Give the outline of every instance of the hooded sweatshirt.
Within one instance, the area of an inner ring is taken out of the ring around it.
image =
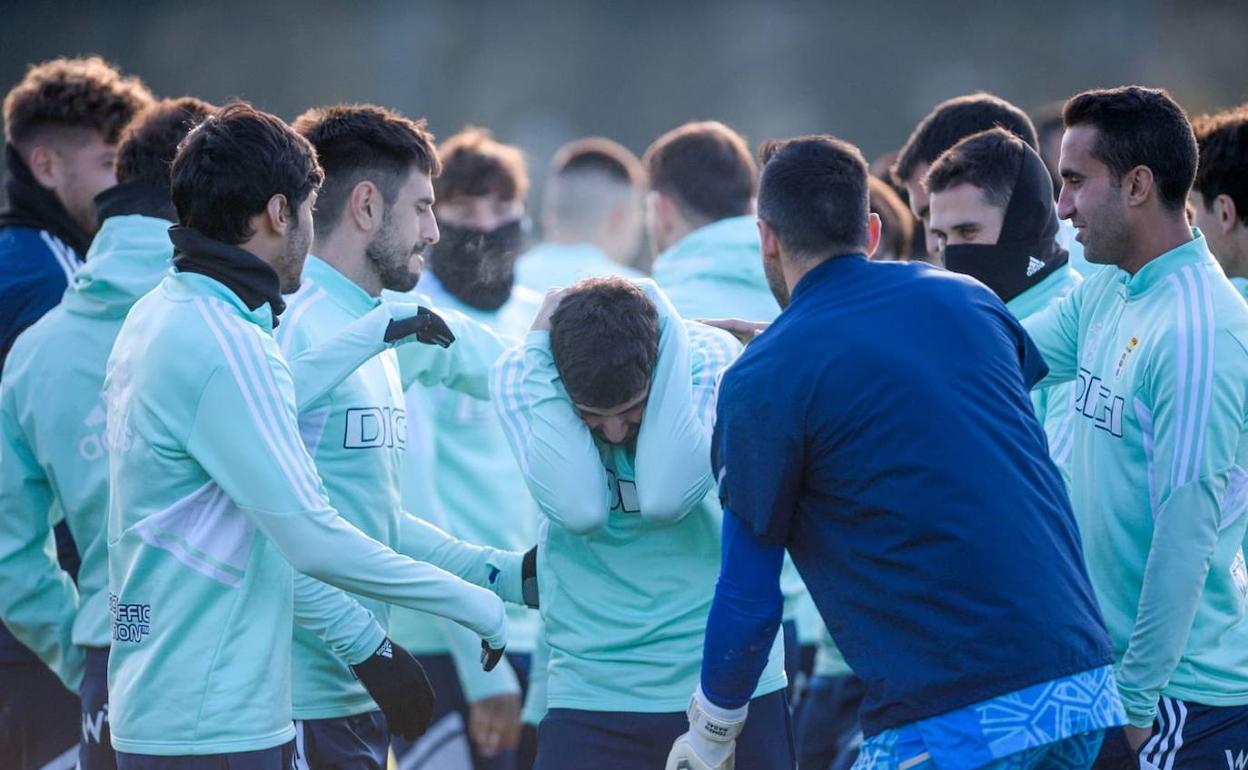
[[[653,269],[653,278],[663,290],[682,317],[693,320],[704,318],[731,317],[770,322],[779,314],[780,309],[768,286],[763,270],[759,235],[755,217],[746,215],[719,220],[694,231],[657,257]]]
[[[27,330],[13,347],[0,391],[0,553],[0,615],[15,635],[49,665],[71,689],[76,689],[82,674],[82,646],[107,647],[109,643],[107,592],[107,553],[102,535],[107,507],[108,461],[104,440],[105,411],[101,393],[106,361],[115,338],[131,306],[168,272],[172,247],[166,232],[170,222],[140,214],[107,218],[88,254],[90,260],[75,276],[62,303]],[[64,516],[82,554],[77,590],[47,546],[51,538],[49,508]]]

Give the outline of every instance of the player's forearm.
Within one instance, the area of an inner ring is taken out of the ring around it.
[[[372,613],[343,591],[301,573],[296,573],[294,591],[294,622],[317,635],[335,654],[349,664],[354,665],[364,661],[377,649],[386,635]]]
[[[432,565],[415,561],[399,554],[367,536],[344,520],[331,507],[323,510],[291,514],[265,514],[253,510],[247,511],[297,571],[350,592],[444,617],[468,627],[495,648],[504,647],[506,640],[506,624],[502,603],[494,594],[466,582]]]
[[[53,499],[46,476],[31,455],[11,412],[6,409],[0,417],[0,427],[3,431],[0,459],[0,618],[18,640],[34,651],[70,688],[76,691],[80,685],[84,662],[83,652],[72,643],[72,627],[78,611],[79,596],[73,582],[57,563],[55,541],[48,512]]]
[[[454,343],[447,349],[406,340],[396,347],[404,390],[416,384],[427,386],[440,385],[481,400],[490,399],[489,383],[492,367],[506,347],[517,341],[505,339],[493,330],[458,311],[431,307],[444,321],[455,337]]]
[[[605,526],[610,509],[606,473],[588,428],[577,415],[571,403],[556,385],[557,375],[546,332],[532,332],[526,342],[523,383],[524,397],[530,405],[530,423],[525,441],[525,461],[520,465],[539,508],[555,523],[577,534],[589,534]]]
[[[292,356],[288,361],[295,386],[297,410],[301,413],[324,396],[371,358],[389,347],[384,341],[385,330],[391,319],[390,309],[383,305],[371,311],[342,329],[336,336]]]
[[[402,512],[400,522],[400,552],[416,560],[430,563],[477,586],[491,590],[506,602],[524,605],[522,567],[524,554],[468,543],[409,513]]]
[[[725,709],[736,709],[748,704],[764,669],[782,619],[783,599],[778,586],[784,552],[782,547],[763,543],[730,512],[724,511],[722,568],[708,620],[704,647],[701,681],[702,692],[715,705]]]
[[[1140,727],[1152,725],[1158,698],[1182,656],[1198,609],[1217,539],[1217,498],[1211,484],[1198,482],[1183,487],[1173,493],[1155,518],[1152,545],[1145,570],[1135,625],[1117,675],[1119,689],[1131,723]]]
[[[651,381],[649,398],[637,440],[636,465],[636,482],[641,516],[649,520],[659,522],[674,522],[684,517],[709,492],[713,481],[710,464],[710,434],[699,418],[694,403],[688,334],[677,317],[667,317],[660,339],[658,361]]]

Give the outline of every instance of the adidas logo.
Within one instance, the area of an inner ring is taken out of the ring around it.
[[[1032,276],[1044,268],[1046,263],[1033,257],[1029,257],[1029,261],[1026,273],[1027,277],[1031,277]]]
[[[391,642],[388,638],[378,649],[375,654],[387,658],[393,658],[393,650]]]

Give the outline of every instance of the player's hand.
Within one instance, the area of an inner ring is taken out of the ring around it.
[[[488,758],[495,757],[502,751],[515,749],[518,745],[521,729],[521,700],[519,694],[511,693],[483,699],[471,704],[469,708],[469,735],[479,754]]]
[[[565,293],[565,289],[557,287],[548,290],[543,301],[531,326],[531,331],[549,331],[551,327],[551,317],[557,309]]]
[[[522,580],[522,593],[525,606],[534,609],[540,609],[540,600],[539,581],[537,569],[537,545],[525,553],[522,562],[521,576]]]
[[[483,640],[481,644],[482,649],[481,658],[482,667],[485,672],[489,672],[493,670],[504,655],[505,647],[494,648],[487,642]]]
[[[735,740],[744,727],[746,716],[746,707],[728,712],[709,703],[699,687],[692,699],[687,712],[690,730],[676,740],[666,762],[666,770],[735,770]]]
[[[424,734],[432,719],[435,701],[435,694],[422,666],[407,650],[387,638],[367,660],[350,667],[385,715],[391,732],[404,738],[414,739]]]
[[[769,323],[749,321],[737,319],[698,319],[700,323],[727,331],[732,334],[743,344],[747,344],[769,327]]]
[[[1125,725],[1124,730],[1128,744],[1133,752],[1138,752],[1143,745],[1153,734],[1153,727],[1142,728],[1129,725]]]
[[[384,337],[385,343],[394,343],[413,336],[420,343],[440,346],[447,349],[456,339],[446,322],[438,314],[423,306],[419,306],[415,315],[405,318],[392,320],[387,326]]]

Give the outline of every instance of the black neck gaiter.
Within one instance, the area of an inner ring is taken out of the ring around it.
[[[172,203],[170,190],[166,187],[135,182],[124,182],[97,194],[94,199],[98,221],[102,223],[108,218],[116,216],[139,215],[168,220],[172,222],[177,220],[176,211]]]
[[[253,311],[266,303],[270,304],[274,318],[274,326],[277,327],[277,318],[286,308],[281,294],[279,276],[272,267],[255,255],[239,247],[211,239],[194,229],[182,226],[172,226],[168,232],[175,249],[173,264],[177,271],[198,273],[219,281],[232,291]]]
[[[524,222],[517,220],[489,231],[440,224],[440,240],[430,248],[430,269],[450,294],[471,307],[491,311],[501,308],[510,297],[514,284],[514,266],[524,244]]]
[[[1027,146],[1006,211],[1001,232],[996,244],[961,244],[946,246],[944,250],[945,267],[951,271],[972,276],[994,291],[1003,302],[1008,302],[1039,283],[1068,262],[1068,253],[1055,242],[1059,226],[1053,202],[1051,177],[1040,156]]]
[[[18,152],[10,144],[5,151],[6,172],[4,186],[8,204],[6,209],[0,213],[0,226],[24,226],[48,231],[73,249],[81,257],[85,256],[92,238],[71,216],[54,192],[38,183]]]

